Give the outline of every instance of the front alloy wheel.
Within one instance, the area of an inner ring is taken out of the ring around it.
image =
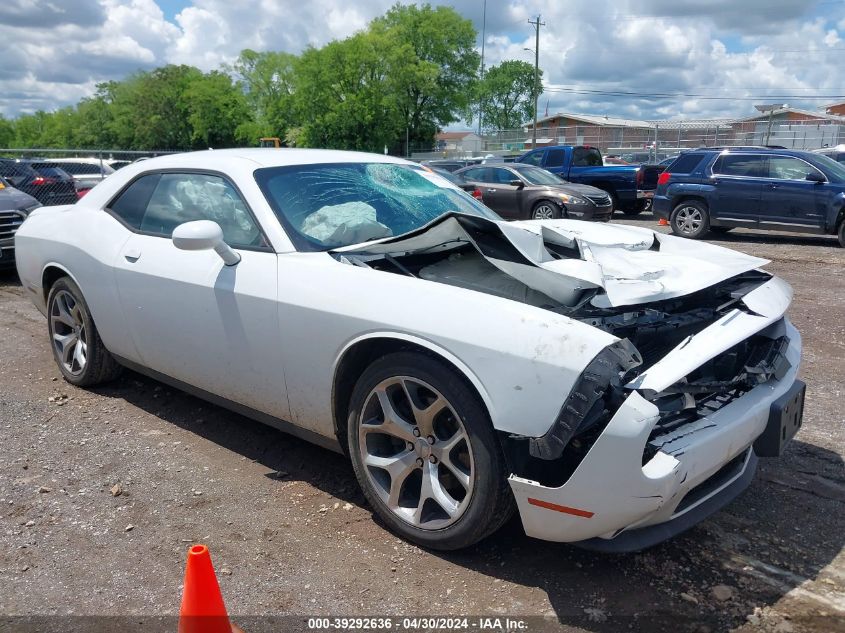
[[[363,371],[354,388],[349,405],[347,436],[349,452],[356,477],[368,502],[388,527],[403,537],[425,547],[443,550],[454,550],[474,544],[498,529],[512,514],[514,506],[503,455],[488,414],[472,386],[452,367],[438,358],[411,350],[382,355]]]
[[[559,208],[558,208],[550,202],[546,201],[542,201],[534,207],[532,214],[532,219],[539,220],[547,220],[559,218],[562,216]]]
[[[372,389],[366,400],[358,425],[360,454],[368,480],[382,501],[397,517],[415,527],[426,529],[439,529],[454,523],[463,513],[472,495],[474,471],[470,440],[464,427],[451,405],[435,388],[419,379],[406,376],[397,376],[385,380]]]

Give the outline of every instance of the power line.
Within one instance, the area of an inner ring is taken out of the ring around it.
[[[558,86],[549,86],[543,91],[551,92],[600,96],[633,97],[648,99],[695,98],[705,100],[760,100],[767,99],[798,100],[822,100],[833,101],[845,98],[845,91],[841,94],[811,95],[760,94],[737,96],[722,96],[693,93],[667,93],[653,92],[649,93],[618,90],[603,90]]]

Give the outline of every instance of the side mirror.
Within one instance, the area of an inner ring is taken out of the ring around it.
[[[175,228],[172,235],[172,242],[176,248],[187,251],[214,250],[223,260],[227,266],[232,266],[238,263],[242,257],[234,251],[224,242],[222,228],[215,222],[207,220],[199,220],[183,223]]]
[[[817,183],[817,184],[826,182],[826,178],[821,174],[817,172],[809,172],[806,176],[806,180],[812,182]]]
[[[520,189],[524,188],[524,183],[519,179],[514,179],[509,182],[510,186],[516,187]]]

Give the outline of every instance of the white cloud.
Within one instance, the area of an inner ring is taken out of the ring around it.
[[[527,20],[540,13],[546,25],[541,30],[540,61],[548,91],[541,100],[542,109],[548,99],[550,110],[580,111],[642,118],[707,117],[749,114],[753,102],[738,97],[778,93],[801,94],[843,94],[839,61],[845,47],[845,5],[815,0],[600,0],[564,3],[547,0],[490,0],[487,9],[486,66],[511,58],[533,62],[534,32]],[[9,115],[38,108],[49,109],[77,101],[99,82],[167,63],[186,63],[208,70],[233,60],[242,49],[298,51],[355,33],[391,6],[393,0],[310,0],[193,0],[169,22],[154,0],[3,0],[0,5],[0,113]],[[736,98],[724,101],[679,97],[651,99],[580,93],[587,91],[724,95]],[[482,3],[478,0],[454,0],[448,3],[481,29]],[[822,103],[807,101],[792,104],[813,107]]]

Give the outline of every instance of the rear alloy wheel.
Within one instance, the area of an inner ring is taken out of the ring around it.
[[[50,291],[47,304],[48,310],[48,329],[54,358],[65,380],[77,386],[92,386],[112,379],[119,375],[121,368],[104,346],[97,331],[87,305],[77,284],[67,277],[63,277],[55,282]]]
[[[559,207],[550,201],[539,201],[534,207],[532,211],[532,219],[539,220],[559,219],[563,216]]]
[[[697,239],[706,234],[709,230],[709,214],[707,208],[703,203],[696,201],[685,201],[676,206],[671,215],[670,220],[671,229],[674,234],[693,239]]]
[[[368,501],[390,528],[404,537],[426,547],[445,550],[457,549],[474,544],[500,527],[511,514],[513,503],[500,450],[487,415],[470,388],[445,363],[421,354],[396,352],[379,359],[367,369],[356,384],[351,401],[348,435],[349,447],[355,473]]]

